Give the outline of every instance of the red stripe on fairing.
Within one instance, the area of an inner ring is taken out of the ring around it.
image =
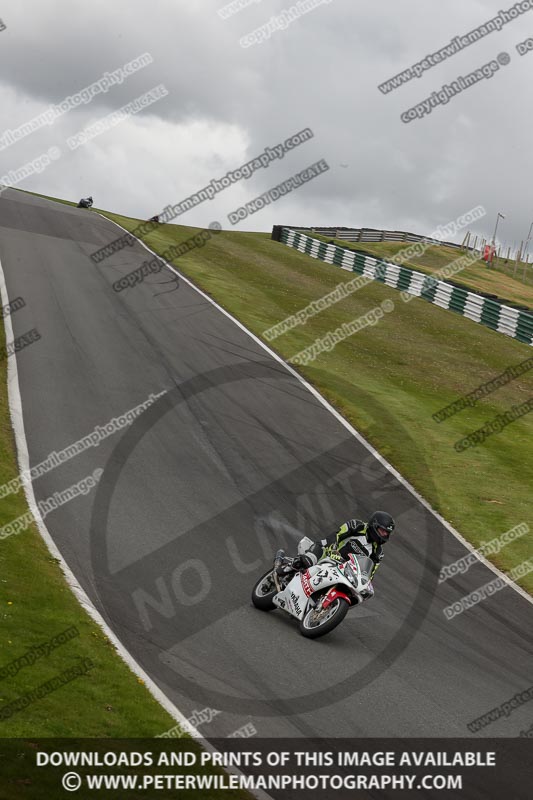
[[[313,592],[310,582],[310,578],[308,569],[306,572],[300,574],[301,581],[303,590],[308,598]]]
[[[347,595],[334,587],[328,593],[322,604],[322,608],[327,608],[335,599],[340,598],[344,599],[351,605],[353,600]]]

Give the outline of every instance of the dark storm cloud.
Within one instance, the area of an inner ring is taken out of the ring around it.
[[[533,10],[390,93],[379,92],[379,84],[509,7],[511,3],[409,0],[403,2],[331,0],[303,13],[284,30],[273,28],[267,41],[242,48],[238,41],[291,8],[291,0],[262,0],[223,20],[218,12],[225,0],[208,0],[196,3],[154,0],[148,6],[117,0],[113,3],[58,0],[47,2],[5,0],[1,15],[7,27],[0,40],[4,127],[13,127],[146,51],[153,55],[154,63],[85,105],[0,153],[0,175],[54,146],[62,147],[63,157],[40,174],[27,179],[20,187],[68,197],[91,193],[99,206],[145,217],[187,196],[303,128],[311,127],[316,137],[271,166],[183,215],[177,222],[205,225],[217,218],[229,227],[226,214],[322,157],[330,166],[330,171],[255,215],[242,228],[267,230],[273,223],[358,225],[404,229],[428,233],[475,206],[484,205],[488,213],[476,229],[490,237],[497,211],[507,214],[500,230],[502,241],[517,242],[525,238],[533,214],[528,177],[531,171],[527,93],[533,64],[533,53],[520,57],[515,46],[533,31]],[[161,83],[169,96],[72,153],[63,145],[68,136]],[[512,62],[418,120],[405,125],[399,116],[448,83],[490,61],[506,51]]]

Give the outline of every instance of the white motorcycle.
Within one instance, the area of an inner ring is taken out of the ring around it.
[[[301,634],[309,638],[317,638],[329,632],[339,625],[350,608],[373,596],[374,592],[370,577],[374,567],[373,561],[367,556],[350,554],[348,560],[342,562],[327,556],[303,572],[295,572],[293,565],[295,559],[286,556],[280,549],[276,554],[273,567],[257,581],[252,592],[252,602],[257,609],[268,611],[279,608],[299,620]],[[298,544],[298,552],[301,556],[313,543],[307,536]]]

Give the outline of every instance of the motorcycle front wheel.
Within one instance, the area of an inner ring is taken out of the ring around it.
[[[274,610],[275,606],[273,602],[273,598],[277,593],[277,589],[274,582],[273,575],[273,570],[270,570],[258,580],[252,591],[252,601],[255,607],[261,610],[266,611]]]
[[[346,600],[338,597],[325,609],[319,610],[312,608],[306,613],[300,622],[300,631],[302,635],[308,638],[317,638],[330,632],[342,622],[350,606]]]

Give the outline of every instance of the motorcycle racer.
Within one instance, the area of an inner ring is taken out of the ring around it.
[[[297,557],[293,563],[293,568],[297,570],[305,570],[316,563],[321,559],[327,557],[342,561],[348,561],[350,554],[369,557],[374,563],[371,578],[373,577],[383,557],[383,546],[389,539],[395,527],[395,523],[391,515],[382,511],[377,511],[372,514],[367,523],[357,519],[352,519],[342,524],[337,531],[325,538],[315,542],[305,553]]]

